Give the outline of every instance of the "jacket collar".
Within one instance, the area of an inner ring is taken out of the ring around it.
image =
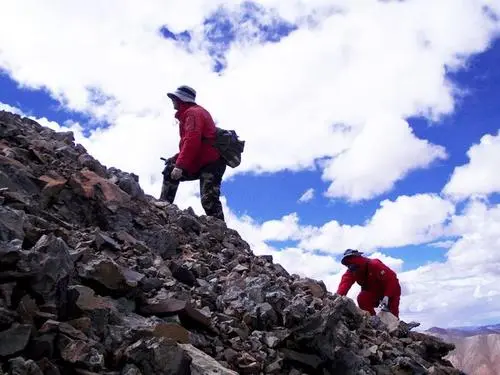
[[[175,117],[178,119],[184,114],[187,109],[195,105],[194,103],[186,103],[182,102],[181,104],[180,102],[179,108],[175,114]]]

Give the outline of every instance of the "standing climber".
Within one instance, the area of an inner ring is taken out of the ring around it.
[[[365,257],[357,250],[347,249],[344,253],[341,263],[348,268],[342,277],[338,287],[337,294],[345,296],[356,281],[362,289],[357,298],[358,304],[361,309],[367,311],[372,315],[376,315],[374,308],[378,306],[383,309],[387,309],[394,315],[399,318],[399,306],[401,291],[399,281],[395,272],[378,259],[370,259]]]
[[[160,199],[173,204],[180,181],[187,181],[200,180],[200,187],[201,203],[207,215],[224,220],[222,205],[220,201],[220,188],[226,165],[218,150],[209,143],[216,138],[216,129],[215,124],[209,112],[195,102],[196,92],[193,88],[184,85],[179,87],[173,92],[167,94],[171,100],[176,111],[175,117],[179,120],[179,130],[180,136],[179,153],[165,161],[166,166],[163,171],[163,184]]]

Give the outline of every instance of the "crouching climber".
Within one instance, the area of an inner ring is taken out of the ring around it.
[[[401,291],[400,284],[395,272],[378,259],[370,259],[363,256],[363,253],[352,249],[347,249],[344,253],[341,263],[348,268],[342,277],[336,293],[345,296],[356,281],[362,289],[357,298],[359,308],[368,312],[372,315],[376,315],[374,308],[378,306],[389,311],[394,315],[399,318],[399,306]]]
[[[220,196],[220,188],[226,165],[219,152],[211,143],[216,137],[216,126],[209,112],[195,102],[196,92],[193,88],[186,86],[180,86],[173,92],[167,94],[171,100],[176,111],[175,117],[179,120],[179,130],[180,136],[179,153],[166,160],[163,172],[163,184],[160,199],[173,204],[180,181],[189,181],[200,180],[200,187],[201,203],[207,215],[224,220],[224,216]]]

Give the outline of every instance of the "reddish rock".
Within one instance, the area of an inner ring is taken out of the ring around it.
[[[84,169],[78,173],[74,174],[69,181],[75,192],[88,199],[97,199],[98,194],[102,194],[101,199],[106,202],[126,203],[130,201],[130,196],[116,185],[112,182],[104,178],[89,170]]]
[[[44,184],[45,184],[42,190],[41,194],[42,206],[46,207],[50,201],[52,199],[57,196],[66,185],[67,184],[67,180],[60,176],[55,172],[50,175],[44,175],[38,178]]]
[[[189,336],[190,334],[188,330],[181,326],[177,324],[173,323],[161,323],[156,326],[153,331],[153,337],[162,337],[171,339],[179,343],[186,344],[190,342]]]
[[[178,315],[183,325],[207,328],[211,327],[211,320],[205,315],[194,307],[189,302],[171,298],[173,299],[167,299],[151,300],[146,304],[139,308],[140,313],[147,316],[154,315],[159,317],[163,317],[175,315]]]

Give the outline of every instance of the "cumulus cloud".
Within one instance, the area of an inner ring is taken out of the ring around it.
[[[299,199],[299,203],[304,203],[309,202],[314,199],[315,191],[315,189],[313,188],[309,188],[309,189],[305,191]]]
[[[336,198],[345,198],[350,201],[357,201],[369,199],[391,190],[395,182],[403,178],[413,170],[428,167],[433,161],[446,158],[447,154],[444,148],[415,137],[411,128],[406,121],[395,118],[382,118],[378,119],[372,118],[366,125],[365,129],[354,140],[349,149],[330,162],[325,169],[323,175],[324,179],[333,181],[325,195]]]
[[[443,233],[446,222],[454,212],[455,208],[453,204],[434,194],[419,194],[412,196],[399,196],[395,201],[387,200],[381,201],[380,206],[371,218],[363,225],[343,225],[335,220],[329,222],[320,227],[306,228],[302,231],[301,246],[307,249],[315,249],[329,252],[333,254],[339,254],[349,247],[359,248],[374,252],[378,248],[388,248],[428,242],[439,238]]]
[[[240,218],[243,224],[242,231],[247,234],[249,238],[258,238],[258,242],[277,241],[297,241],[300,248],[309,251],[320,251],[335,256],[343,253],[346,248],[358,248],[369,253],[375,252],[381,248],[390,248],[416,244],[421,244],[436,240],[447,233],[448,223],[455,211],[454,205],[435,194],[420,194],[412,196],[400,196],[394,201],[386,200],[382,201],[372,217],[362,225],[346,225],[334,220],[320,226],[302,225],[296,212],[284,216],[278,220],[271,220],[260,223],[247,216]],[[234,224],[240,226],[241,222]]]
[[[48,7],[32,0],[3,4],[4,21],[0,24],[0,67],[25,87],[44,88],[67,108],[86,112],[95,118],[107,120],[112,126],[92,133],[88,149],[104,163],[137,173],[147,184],[146,191],[157,196],[160,190],[161,166],[160,156],[173,153],[177,147],[176,130],[171,125],[173,112],[164,92],[184,82],[198,88],[200,102],[209,108],[222,126],[236,128],[249,144],[240,168],[227,173],[269,172],[318,168],[314,160],[322,157],[330,161],[322,165],[323,178],[331,183],[327,195],[354,200],[369,199],[390,190],[395,183],[413,170],[430,166],[432,162],[447,157],[443,148],[415,136],[405,119],[409,116],[419,115],[434,119],[453,110],[456,90],[445,74],[446,70],[460,68],[468,56],[486,49],[498,27],[498,20],[483,8],[496,5],[489,1],[464,0],[459,8],[452,0],[441,1],[385,2],[370,0],[355,2],[260,0],[253,7],[239,1],[226,5],[221,1],[198,0],[194,3],[152,0],[146,5],[111,0],[104,5],[95,0],[86,3],[84,8],[73,3],[57,2]],[[229,22],[235,22],[236,35],[227,52],[214,38],[208,39],[203,20],[221,15]],[[264,41],[271,38],[261,26],[250,22],[242,23],[249,11],[256,12],[260,23],[267,25],[284,21],[298,28],[278,43]],[[172,33],[188,32],[191,38],[187,43],[164,38],[159,31],[166,25]],[[213,55],[224,53],[225,69],[221,74],[213,71]]]
[[[0,110],[11,112],[16,114],[20,115],[23,113],[17,108],[12,106],[5,103],[0,102]]]
[[[472,201],[463,212],[453,217],[450,225],[451,231],[460,237],[447,253],[446,262],[433,263],[411,271],[405,272],[400,276],[404,283],[407,295],[402,304],[403,309],[408,317],[422,320],[428,325],[441,325],[452,326],[468,324],[479,324],[483,322],[500,319],[500,286],[498,282],[500,275],[500,205],[492,205],[482,201]]]
[[[500,131],[495,135],[486,134],[482,137],[479,144],[472,145],[467,153],[469,160],[467,164],[456,167],[449,181],[444,188],[443,192],[448,195],[458,199],[462,199],[474,196],[486,196],[492,193],[500,192],[500,174],[499,170],[500,150]]]

